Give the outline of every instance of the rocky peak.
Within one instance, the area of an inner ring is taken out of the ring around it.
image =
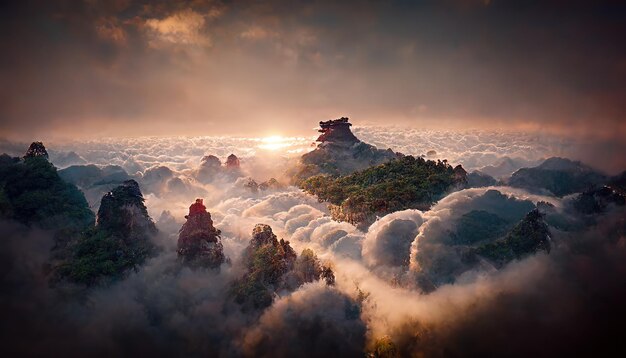
[[[536,168],[547,170],[566,171],[593,171],[592,168],[584,164],[579,161],[573,161],[569,159],[565,158],[557,157],[552,157],[547,159]]]
[[[351,132],[350,128],[352,125],[347,117],[342,117],[338,119],[318,122],[321,128],[318,130],[321,134],[316,141],[324,143],[324,142],[339,143],[355,143],[359,142],[358,138]]]
[[[90,285],[100,282],[108,282],[124,277],[131,269],[135,269],[144,263],[147,258],[155,255],[159,251],[150,238],[158,232],[154,223],[148,214],[141,191],[137,182],[133,180],[127,180],[102,197],[97,216],[97,223],[95,227],[85,232],[83,237],[71,248],[72,254],[60,269],[60,275],[68,278],[73,281]]]
[[[273,233],[272,229],[269,225],[263,224],[257,224],[254,228],[252,234],[252,239],[250,245],[254,247],[259,247],[267,244],[271,244],[275,247],[278,243],[276,235]]]
[[[233,169],[239,169],[240,167],[240,162],[239,158],[235,155],[234,154],[230,154],[227,158],[227,159],[225,164],[226,168]]]
[[[299,186],[307,178],[320,174],[327,174],[333,176],[340,176],[349,174],[402,157],[402,153],[395,153],[392,149],[383,150],[359,140],[350,130],[351,125],[345,116],[339,119],[320,122],[319,132],[323,134],[316,140],[320,142],[315,149],[302,155],[299,164],[291,173],[293,183]]]
[[[460,165],[457,165],[453,170],[454,176],[456,181],[460,183],[466,183],[467,181],[467,173],[465,169]]]
[[[186,264],[193,267],[216,268],[220,266],[225,260],[220,236],[222,232],[215,228],[210,214],[206,209],[203,203],[203,199],[197,199],[189,208],[189,214],[185,217],[187,220],[180,229],[178,243],[178,257]]]
[[[36,141],[31,144],[28,149],[24,156],[24,158],[44,157],[46,159],[50,158],[49,157],[48,153],[45,147],[42,142],[38,141]]]
[[[297,255],[290,245],[290,242],[282,239],[278,240],[271,227],[265,224],[258,224],[253,228],[252,237],[248,251],[254,251],[266,245],[270,245],[278,249],[277,254],[280,258],[284,260],[287,267],[291,268],[296,259]]]
[[[201,160],[201,164],[199,164],[203,167],[220,167],[222,164],[219,158],[213,155],[206,155],[208,156],[204,156]]]
[[[144,199],[138,183],[133,179],[125,181],[110,192],[103,196],[97,215],[97,225],[102,228],[110,230],[123,236],[128,236],[130,233],[139,231],[144,232],[156,233],[157,229],[148,214],[147,209],[144,204]]]

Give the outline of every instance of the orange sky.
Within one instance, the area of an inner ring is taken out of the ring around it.
[[[56,138],[93,138],[101,136],[181,135],[307,135],[318,121],[348,115],[356,124],[393,125],[447,129],[488,128],[539,130],[620,141],[626,137],[626,53],[619,34],[625,33],[624,6],[616,3],[483,1],[359,2],[317,2],[179,1],[161,2],[128,0],[106,1],[28,1],[5,5],[0,14],[1,45],[0,74],[4,84],[0,90],[0,137],[27,140],[33,137]]]

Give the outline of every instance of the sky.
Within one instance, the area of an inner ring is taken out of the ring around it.
[[[626,137],[626,48],[622,42],[626,29],[626,4],[615,1],[452,1],[262,1],[193,1],[77,0],[38,1],[26,0],[0,4],[0,138],[25,140],[53,138],[60,139],[178,135],[310,135],[318,121],[346,116],[359,125],[399,125],[413,128],[460,129],[477,128],[538,131],[619,143]]]

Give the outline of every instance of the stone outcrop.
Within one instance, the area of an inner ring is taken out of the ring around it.
[[[149,216],[146,208],[144,204],[144,199],[138,183],[133,179],[125,181],[110,192],[103,196],[97,215],[97,227],[108,230],[125,237],[132,236],[135,234],[143,236],[144,233],[152,234],[156,234],[157,230],[155,224]]]
[[[240,161],[238,157],[234,154],[230,154],[227,158],[225,165],[227,169],[239,169],[240,167]]]
[[[72,253],[68,260],[60,267],[59,272],[62,277],[66,277],[72,281],[89,285],[110,282],[123,278],[132,270],[136,270],[150,257],[156,255],[158,249],[152,241],[152,237],[157,234],[158,230],[148,214],[139,185],[135,180],[127,180],[103,197],[98,211],[96,226],[85,233],[71,248]]]
[[[41,157],[39,156],[44,157],[47,159],[49,158],[48,152],[42,142],[33,142],[29,147],[24,157],[24,158]]]
[[[189,214],[185,217],[187,220],[180,229],[178,243],[178,255],[182,262],[187,265],[192,267],[213,268],[217,268],[226,261],[223,251],[223,247],[220,236],[221,232],[213,226],[213,222],[210,213],[207,211],[202,199],[196,199],[196,202],[189,207]]]
[[[303,155],[298,166],[292,176],[293,183],[298,185],[304,180],[312,176],[320,174],[327,174],[335,176],[345,175],[377,165],[402,156],[402,154],[394,152],[390,149],[382,150],[361,141],[351,132],[348,118],[344,117],[340,119],[320,122],[320,129],[318,130],[321,134],[317,140],[319,143],[316,149]]]
[[[320,129],[317,131],[322,134],[315,140],[319,142],[346,143],[355,143],[359,142],[358,138],[351,132],[350,128],[352,125],[347,117],[342,117],[338,119],[326,121],[319,121]]]
[[[216,176],[221,172],[222,168],[222,164],[219,158],[213,155],[207,155],[202,158],[199,166],[196,173],[196,177],[199,181],[204,183],[208,183],[214,180]]]
[[[208,156],[204,156],[201,160],[201,166],[204,167],[220,167],[222,164],[219,158],[213,155],[206,155]]]

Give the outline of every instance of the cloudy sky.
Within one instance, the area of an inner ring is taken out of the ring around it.
[[[183,135],[310,135],[317,121],[346,115],[359,124],[394,124],[419,128],[460,129],[475,128],[537,130],[618,141],[626,137],[626,49],[622,42],[626,27],[626,4],[615,1],[515,1],[483,0],[344,2],[307,1],[303,2],[193,1],[77,0],[37,1],[26,0],[0,4],[0,137],[28,140],[34,138],[91,138],[104,136]]]

